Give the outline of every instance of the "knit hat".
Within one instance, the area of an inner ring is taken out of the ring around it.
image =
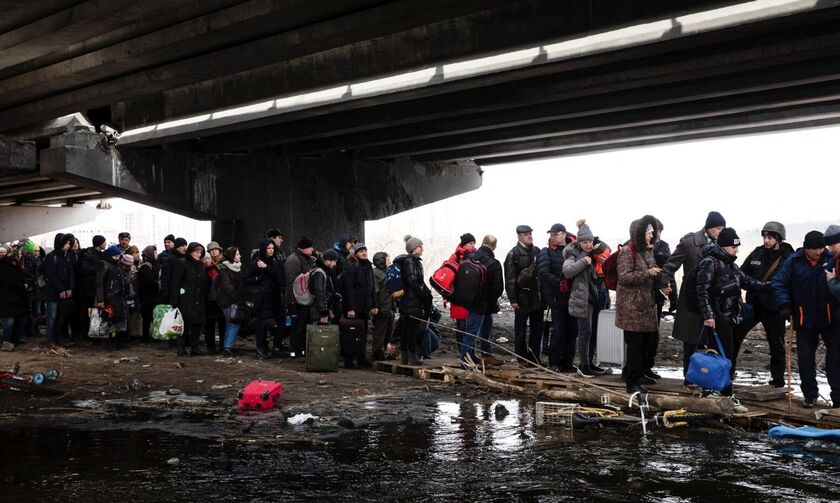
[[[577,238],[578,241],[594,241],[594,235],[587,224],[585,219],[582,219],[577,222],[578,231]]]
[[[25,253],[34,253],[36,250],[36,244],[31,240],[26,240],[23,245],[22,248],[22,252]]]
[[[218,250],[222,251],[222,249],[218,242],[212,241],[207,245],[207,252],[209,252],[215,249]]]
[[[181,237],[177,237],[179,238],[174,239],[174,248],[178,248],[182,246],[187,246],[188,244],[187,240]]]
[[[423,241],[418,238],[410,235],[406,235],[404,239],[406,244],[405,246],[406,252],[410,254],[418,247],[423,245]]]
[[[122,256],[120,260],[121,264],[125,266],[130,266],[134,265],[134,258],[130,255],[126,254]]]
[[[709,229],[717,227],[726,227],[726,222],[724,218],[720,213],[715,211],[711,211],[708,215],[705,224],[704,228]]]
[[[121,255],[123,252],[121,248],[116,245],[112,245],[106,249],[106,254],[110,257]]]
[[[365,244],[360,242],[358,242],[354,245],[353,249],[353,253],[356,254],[361,251],[366,250],[367,250],[367,248]]]
[[[332,249],[328,249],[323,252],[322,256],[322,260],[325,261],[336,261],[340,258],[339,257],[336,251]]]
[[[840,226],[833,224],[828,226],[824,233],[824,239],[825,245],[830,245],[840,243]]]
[[[299,241],[296,246],[297,249],[304,249],[313,247],[313,243],[312,240],[306,237],[301,237]]]
[[[92,240],[93,247],[98,247],[105,243],[106,239],[104,236],[99,235],[95,235],[92,239]]]
[[[164,241],[170,241],[174,242],[175,240],[175,238],[173,234],[168,234],[164,239]]]
[[[807,233],[804,239],[803,248],[808,249],[819,249],[825,247],[825,241],[823,233],[815,230]]]
[[[720,247],[733,246],[740,246],[740,239],[737,235],[736,231],[732,228],[726,228],[722,229],[716,241],[716,242]]]
[[[470,242],[475,243],[476,241],[475,237],[470,233],[466,233],[460,236],[460,246],[464,246]]]

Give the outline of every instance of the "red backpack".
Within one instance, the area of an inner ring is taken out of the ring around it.
[[[429,279],[430,284],[445,300],[451,300],[451,297],[455,290],[456,279],[461,266],[457,261],[451,260],[446,260],[433,274]]]
[[[611,254],[605,261],[603,265],[604,281],[605,286],[610,290],[617,290],[618,278],[617,263],[618,257],[621,252],[623,247],[622,245],[618,245],[616,252]]]

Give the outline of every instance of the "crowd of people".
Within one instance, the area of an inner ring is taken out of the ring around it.
[[[676,315],[672,335],[683,342],[684,373],[696,348],[711,345],[716,333],[735,373],[739,349],[748,332],[759,322],[764,326],[770,352],[771,385],[785,386],[785,324],[789,319],[796,333],[796,352],[805,407],[814,407],[818,398],[816,352],[820,336],[826,348],[826,370],[833,404],[840,407],[840,282],[835,275],[840,258],[840,226],[809,232],[798,251],[786,242],[785,226],[769,221],[762,230],[763,241],[740,266],[735,264],[741,240],[720,213],[710,211],[702,228],[681,238],[673,253],[661,237],[663,222],[649,214],[631,223],[627,241],[612,251],[581,219],[574,234],[557,222],[547,232],[547,247],[535,246],[531,226],[517,226],[517,243],[500,262],[496,257],[497,238],[488,234],[479,243],[471,233],[462,234],[450,261],[474,265],[483,272],[474,292],[449,306],[463,365],[504,363],[494,354],[493,325],[505,292],[514,312],[515,353],[520,362],[589,378],[605,373],[596,360],[599,314],[613,303],[609,290],[615,289],[615,325],[624,332],[627,354],[622,374],[629,392],[648,392],[645,386],[661,378],[654,370],[664,307]],[[0,248],[0,315],[3,321],[2,350],[12,352],[23,337],[32,336],[43,323],[48,345],[73,344],[89,333],[91,312],[108,317],[114,330],[107,343],[122,345],[129,335],[151,340],[156,305],[177,307],[183,319],[183,331],[175,341],[178,355],[237,354],[237,339],[244,328],[255,330],[257,359],[305,356],[307,325],[336,323],[344,318],[363,322],[365,338],[372,327],[371,359],[387,359],[398,347],[403,364],[418,365],[434,351],[440,318],[424,273],[422,240],[406,235],[404,253],[392,259],[382,250],[369,257],[369,249],[350,234],[342,235],[331,248],[318,253],[309,238],[301,237],[288,257],[281,250],[284,234],[272,228],[245,258],[237,247],[222,248],[216,241],[205,245],[168,235],[160,254],[154,244],[139,250],[128,233],[120,233],[116,245],[97,235],[84,250],[72,234],[57,234],[49,254],[28,239]],[[371,366],[365,351],[344,357],[345,368]],[[685,276],[678,294],[674,276],[681,267]],[[541,359],[544,338],[548,340],[546,364]],[[398,274],[399,293],[390,285]],[[734,397],[730,385],[721,394]]]

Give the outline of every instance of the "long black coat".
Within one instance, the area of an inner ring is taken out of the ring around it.
[[[141,308],[145,311],[151,311],[160,301],[160,289],[156,275],[155,276],[156,265],[149,261],[144,261],[138,269],[137,276],[138,292]]]
[[[431,292],[424,282],[424,276],[421,258],[413,255],[404,254],[395,258],[394,262],[399,267],[403,281],[404,295],[399,301],[399,312],[403,315],[412,315],[420,317],[431,315],[432,300],[432,296]]]
[[[473,308],[478,313],[487,315],[496,313],[500,310],[498,301],[504,290],[504,280],[502,266],[500,262],[496,259],[493,250],[485,246],[482,246],[472,254],[470,258],[478,262],[486,268],[486,275],[485,282]]]
[[[7,256],[0,260],[0,317],[14,317],[26,313],[28,309],[28,296],[24,274],[21,268],[16,264],[12,258]]]
[[[75,271],[72,263],[68,255],[62,249],[65,243],[73,239],[73,235],[69,235],[58,234],[55,239],[55,249],[47,255],[44,261],[43,268],[43,272],[46,283],[43,290],[43,299],[46,301],[58,301],[60,293],[64,291],[72,291],[75,287]]]
[[[344,312],[354,311],[357,317],[365,317],[376,304],[374,278],[372,265],[369,260],[359,260],[352,254],[348,261],[342,277],[342,285],[343,291],[342,293]]]
[[[540,250],[537,256],[537,268],[539,276],[542,300],[548,307],[568,307],[571,283],[565,277],[562,272],[564,260],[563,255],[564,246],[559,246],[555,248],[549,246]],[[567,285],[565,292],[561,292],[561,285],[565,282]]]
[[[278,308],[281,289],[279,282],[279,269],[272,266],[272,260],[265,254],[269,240],[264,239],[260,242],[259,251],[244,268],[241,275],[241,300],[253,306],[252,316],[261,319],[268,319],[275,318],[279,312]],[[267,266],[263,268],[258,267],[258,260],[263,261]]]
[[[527,247],[518,242],[515,247],[507,254],[504,265],[505,290],[511,303],[519,304],[521,313],[528,313],[540,310],[541,306],[538,278],[538,271],[534,270],[530,280],[526,282],[517,281],[524,270],[529,268],[533,264],[536,269],[536,258],[540,250],[537,246],[532,245]]]
[[[178,307],[186,323],[195,325],[203,323],[205,316],[205,310],[209,289],[210,282],[206,268],[202,261],[194,261],[189,256],[177,261],[172,276],[170,298],[174,300],[173,305]]]
[[[127,320],[127,306],[126,302],[130,293],[128,279],[125,271],[120,264],[109,257],[106,256],[99,261],[97,270],[95,284],[96,288],[95,293],[95,303],[102,303],[113,308],[113,314],[111,318],[112,322],[119,322]]]
[[[240,301],[241,287],[241,263],[232,263],[226,260],[219,265],[219,274],[215,281],[217,297],[216,297],[218,306],[223,309],[227,308]]]
[[[104,256],[104,252],[94,247],[91,247],[84,250],[77,261],[76,270],[77,275],[76,279],[78,295],[83,298],[93,298],[96,294],[96,277],[100,262]]]

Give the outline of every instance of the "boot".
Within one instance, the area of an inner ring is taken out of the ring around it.
[[[362,355],[357,359],[357,363],[358,367],[366,368],[370,368],[373,366],[371,362],[366,358],[366,355]]]
[[[421,366],[423,365],[422,361],[418,358],[418,356],[417,352],[413,351],[408,351],[407,360],[407,364],[410,366]]]
[[[384,351],[380,349],[381,350],[374,350],[372,356],[372,360],[375,361],[383,361],[386,359]]]

